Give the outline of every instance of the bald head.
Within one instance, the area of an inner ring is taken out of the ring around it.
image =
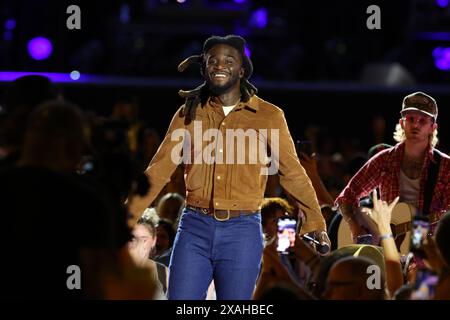
[[[350,256],[338,260],[331,268],[328,275],[324,297],[325,299],[334,300],[384,300],[384,278],[381,272],[378,273],[380,278],[378,283],[380,284],[380,289],[369,287],[368,282],[369,277],[378,275],[372,272],[372,266],[377,265],[371,260],[364,257],[358,257]]]

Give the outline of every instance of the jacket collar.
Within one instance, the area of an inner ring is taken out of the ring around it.
[[[244,108],[248,108],[252,110],[257,111],[259,110],[259,107],[256,95],[255,95],[248,100],[250,101],[244,102],[239,102],[238,107],[237,105],[236,110],[238,110]],[[211,105],[214,108],[222,107],[222,105],[218,97],[212,96],[210,96],[207,101],[207,104]]]

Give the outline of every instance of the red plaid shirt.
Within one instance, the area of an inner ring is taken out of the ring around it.
[[[351,203],[357,206],[360,198],[368,195],[373,190],[378,187],[380,192],[380,198],[390,204],[396,197],[400,195],[399,180],[400,168],[404,153],[404,143],[400,143],[393,147],[382,151],[369,160],[356,174],[349,182],[345,188],[337,198],[334,204],[339,205],[343,203]],[[436,213],[438,218],[450,208],[450,157],[437,150],[441,156],[440,166],[437,180],[431,202],[430,212]],[[419,210],[422,211],[424,203],[424,190],[426,181],[428,174],[428,166],[431,161],[435,161],[433,153],[434,149],[430,147],[427,153],[422,169],[420,180],[419,205]]]

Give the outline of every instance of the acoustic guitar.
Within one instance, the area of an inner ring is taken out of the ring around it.
[[[407,203],[397,203],[393,210],[391,218],[391,227],[398,250],[402,254],[408,254],[411,234],[411,225],[413,217],[417,214],[417,208]],[[350,228],[348,224],[342,219],[342,215],[338,213],[330,225],[329,233],[332,238],[336,241],[333,249],[339,248],[354,244]],[[366,213],[361,212],[357,208],[358,212],[356,215],[357,220],[361,226],[367,230],[372,236],[372,245],[379,245],[379,236],[376,225],[374,223]]]

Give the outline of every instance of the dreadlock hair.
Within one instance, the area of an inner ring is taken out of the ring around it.
[[[257,88],[247,80],[251,77],[253,70],[253,66],[251,61],[245,53],[245,41],[242,37],[235,35],[228,35],[224,37],[216,36],[209,37],[204,43],[203,48],[203,53],[200,55],[193,55],[182,61],[178,66],[178,71],[182,72],[191,64],[196,63],[201,66],[201,74],[204,75],[205,65],[205,57],[208,51],[214,46],[220,44],[226,44],[236,49],[241,54],[242,66],[244,70],[244,75],[240,82],[241,101],[247,102],[253,95],[257,93]],[[195,119],[195,109],[199,104],[203,105],[208,98],[209,92],[205,81],[201,85],[191,90],[179,90],[178,94],[186,100],[181,114],[186,117],[185,122],[189,123],[191,121]]]

